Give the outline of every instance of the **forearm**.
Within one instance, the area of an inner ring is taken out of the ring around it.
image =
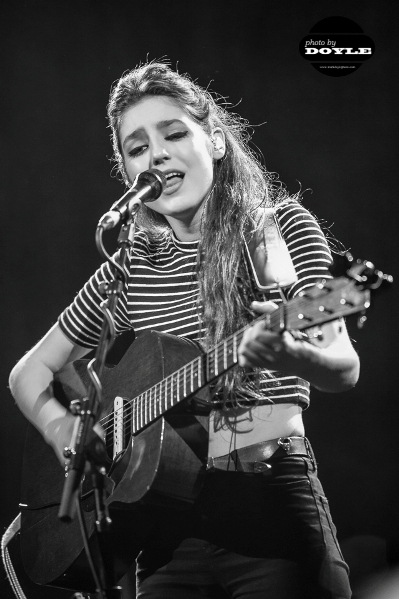
[[[48,443],[52,445],[60,459],[62,459],[62,447],[68,445],[72,435],[75,419],[73,415],[57,401],[53,394],[53,373],[48,366],[33,357],[24,357],[13,370],[10,377],[10,388],[18,406],[26,417],[39,431]]]
[[[322,391],[333,393],[341,392],[353,387],[357,382],[359,375],[360,366],[358,357],[353,347],[336,342],[325,348],[316,347],[309,343],[302,343],[302,347],[298,350],[301,355],[297,363],[297,375],[306,380],[313,386]]]

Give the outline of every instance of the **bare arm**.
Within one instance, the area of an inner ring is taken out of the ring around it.
[[[333,393],[347,390],[355,385],[359,376],[359,359],[350,341],[344,322],[340,321],[334,321],[323,326],[324,340],[320,341],[315,340],[312,344],[295,340],[287,331],[281,335],[265,330],[263,323],[258,323],[246,331],[238,351],[240,366],[261,367],[276,370],[301,377],[320,390]],[[270,302],[254,302],[252,308],[260,313],[271,312],[276,306]]]
[[[61,463],[64,461],[62,449],[70,444],[76,420],[54,397],[52,390],[53,375],[69,362],[82,357],[90,351],[73,343],[63,334],[57,323],[50,330],[17,364],[12,371],[10,377],[10,389],[21,411],[42,434],[45,439],[54,449]]]

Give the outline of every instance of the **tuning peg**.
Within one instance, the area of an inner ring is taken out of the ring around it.
[[[377,270],[375,272],[379,284],[377,286],[387,287],[389,285],[393,283],[393,276],[391,275],[385,274],[381,272],[383,271]]]
[[[358,318],[357,323],[357,327],[358,329],[362,329],[364,326],[367,320],[367,317],[363,312],[362,315]]]
[[[381,271],[375,268],[371,262],[365,261],[363,262],[359,260],[357,263],[362,268],[360,276],[361,282],[364,282],[369,289],[377,289],[381,287],[387,287],[388,285],[393,283],[393,279],[392,275],[385,274]]]

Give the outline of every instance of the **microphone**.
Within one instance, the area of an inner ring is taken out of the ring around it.
[[[162,193],[167,183],[166,178],[160,170],[154,168],[143,172],[136,176],[132,186],[121,198],[114,203],[109,211],[102,216],[97,227],[101,227],[105,230],[111,229],[117,225],[124,216],[126,212],[135,213],[139,208],[143,202],[149,202],[158,199]]]

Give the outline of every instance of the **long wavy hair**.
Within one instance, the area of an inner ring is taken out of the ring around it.
[[[198,309],[199,317],[207,333],[202,344],[208,349],[249,322],[253,318],[249,308],[254,293],[243,255],[243,237],[249,239],[262,224],[262,208],[271,206],[287,198],[288,194],[275,175],[267,171],[260,163],[254,151],[249,147],[250,135],[247,121],[227,110],[211,93],[192,81],[189,76],[180,74],[163,62],[150,62],[127,72],[115,85],[111,91],[108,112],[116,171],[126,184],[130,183],[125,168],[120,144],[119,133],[122,118],[125,111],[145,98],[155,96],[166,96],[176,101],[188,115],[210,136],[214,128],[219,127],[224,131],[226,147],[225,156],[214,164],[214,174],[213,185],[205,201],[201,225],[201,237],[198,254],[197,267],[200,293]],[[147,205],[143,205],[139,217],[139,224],[151,239],[162,236],[171,228],[166,219]],[[226,389],[239,388],[243,370],[237,368],[222,381]]]

